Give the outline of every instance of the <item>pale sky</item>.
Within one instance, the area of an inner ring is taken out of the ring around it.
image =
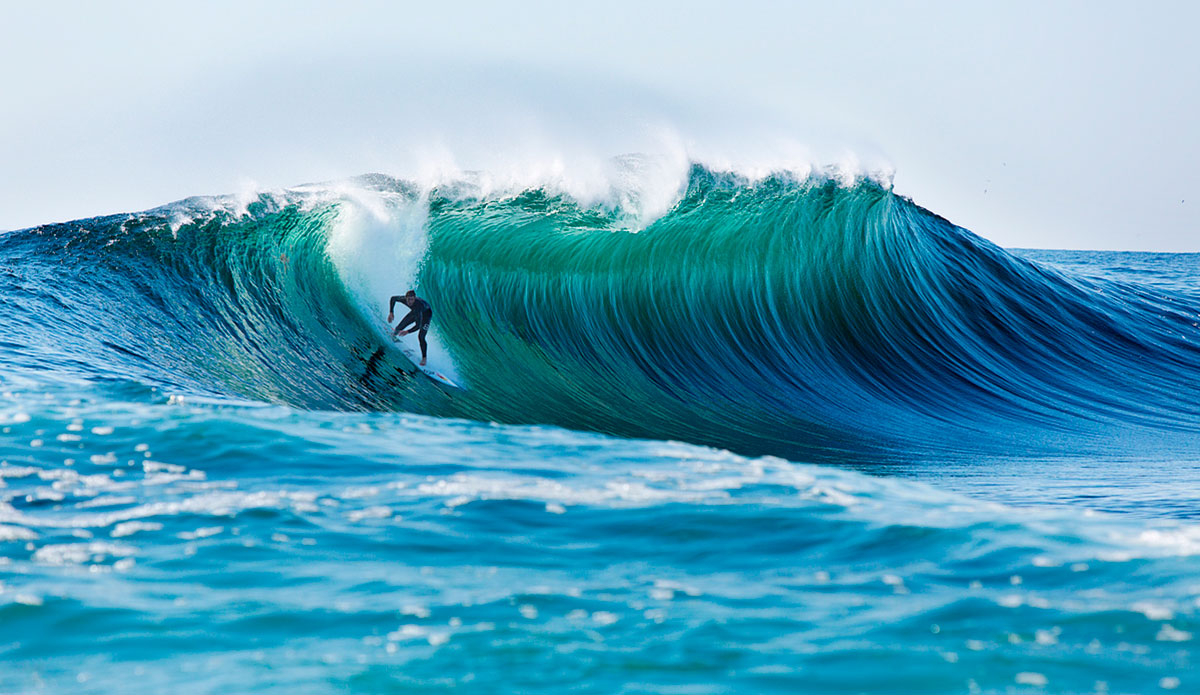
[[[185,197],[294,185],[376,171],[407,177],[447,158],[460,168],[535,167],[546,157],[573,163],[658,147],[664,133],[696,155],[748,162],[799,151],[823,164],[857,159],[864,168],[890,167],[897,192],[1004,247],[1200,251],[1200,41],[1200,3],[885,2],[463,2],[452,4],[375,2],[3,3],[0,18],[0,230],[147,208]]]

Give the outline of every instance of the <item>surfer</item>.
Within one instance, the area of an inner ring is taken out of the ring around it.
[[[410,311],[393,330],[393,337],[404,335],[417,331],[421,352],[421,360],[418,366],[425,366],[427,358],[427,348],[426,337],[432,317],[432,309],[428,302],[417,297],[414,290],[409,290],[402,296],[392,296],[390,300],[388,319],[389,324],[394,318],[394,307],[399,300],[410,307]],[[401,330],[411,323],[413,327],[407,330]]]

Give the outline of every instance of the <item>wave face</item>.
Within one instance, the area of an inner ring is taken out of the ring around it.
[[[1189,386],[1200,376],[1199,302],[1189,294],[1067,274],[1009,254],[876,183],[779,174],[756,181],[694,165],[675,205],[646,224],[638,215],[636,194],[590,204],[544,187],[486,196],[466,182],[428,190],[382,176],[249,199],[192,199],[148,212],[36,228],[0,236],[9,265],[7,283],[25,307],[3,318],[18,365],[97,378],[130,378],[180,391],[286,404],[308,409],[399,410],[513,423],[544,423],[627,436],[679,439],[753,453],[881,452],[898,446],[950,450],[1023,445],[1074,448],[1139,431],[1192,435],[1200,422],[1200,403]],[[467,385],[450,393],[408,372],[412,365],[384,344],[381,322],[387,296],[413,286],[435,306],[433,360]]]

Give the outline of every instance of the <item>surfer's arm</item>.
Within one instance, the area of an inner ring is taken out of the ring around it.
[[[394,308],[396,303],[402,300],[402,296],[397,295],[390,298],[388,320],[389,322],[394,320]]]

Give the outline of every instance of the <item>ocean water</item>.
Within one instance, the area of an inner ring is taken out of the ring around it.
[[[1200,692],[1195,638],[1200,628],[1200,255],[1003,250],[871,180],[784,172],[755,177],[693,165],[665,198],[628,175],[591,197],[550,184],[506,189],[474,174],[433,186],[376,175],[255,195],[188,199],[156,209],[7,232],[0,237],[0,689],[3,693],[1121,693]],[[429,364],[463,386],[449,389],[423,376],[386,338],[386,299],[412,286],[435,307]],[[638,160],[613,165],[637,173]]]

